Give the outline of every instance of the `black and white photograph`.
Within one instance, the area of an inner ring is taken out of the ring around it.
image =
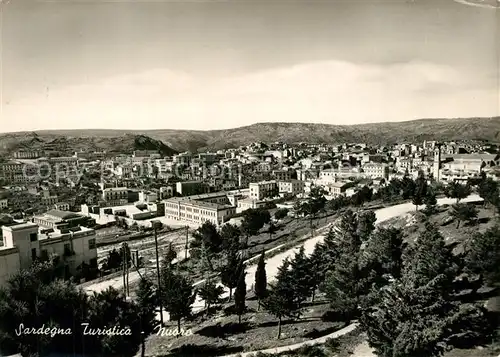
[[[0,357],[500,357],[500,0],[0,0]]]

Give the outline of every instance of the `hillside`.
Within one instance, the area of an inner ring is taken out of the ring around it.
[[[130,153],[136,150],[156,150],[164,156],[176,155],[177,151],[168,146],[163,142],[144,135],[136,135],[131,133],[108,135],[95,135],[78,131],[67,135],[58,132],[48,133],[12,133],[0,135],[0,150],[5,153],[18,150],[29,149],[52,150],[64,153],[80,151],[81,150],[90,150],[99,151],[104,150],[109,152]]]
[[[364,142],[368,144],[389,144],[399,142],[420,142],[424,140],[487,140],[500,143],[500,117],[493,118],[443,119],[424,119],[404,122],[351,125],[338,125],[295,123],[260,123],[232,129],[207,131],[177,130],[152,130],[138,131],[116,130],[76,130],[42,131],[35,133],[12,133],[0,135],[0,148],[7,150],[28,146],[37,147],[49,145],[76,148],[88,147],[112,151],[129,152],[135,150],[151,148],[160,150],[166,155],[179,151],[206,149],[220,149],[240,146],[259,141],[270,142],[281,141],[289,143],[307,142],[318,143]]]

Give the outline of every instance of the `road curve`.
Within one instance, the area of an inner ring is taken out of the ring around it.
[[[339,337],[353,331],[357,326],[356,322],[352,324],[335,332],[317,339],[306,341],[288,346],[284,346],[266,350],[246,352],[244,353],[220,356],[218,357],[235,357],[237,356],[246,357],[255,356],[258,352],[267,353],[278,353],[295,350],[306,345],[323,344],[327,339]],[[379,209],[374,211],[377,219],[376,224],[378,224],[389,219],[414,211],[415,207],[411,202],[401,204]],[[268,281],[273,279],[276,275],[278,267],[281,265],[282,261],[288,257],[292,257],[299,249],[301,245],[297,247],[289,250],[273,257],[266,261],[266,269]],[[321,242],[325,236],[321,235],[312,238],[303,243],[306,254],[311,254],[317,242]],[[249,266],[247,269],[246,283],[248,287],[253,283],[256,266]],[[437,205],[445,205],[454,204],[457,200],[448,198],[442,198],[437,200]],[[479,202],[484,201],[477,195],[471,195],[460,202]],[[371,357],[375,355],[369,356],[363,355],[363,357]]]

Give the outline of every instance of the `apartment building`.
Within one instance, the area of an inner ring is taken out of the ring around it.
[[[278,184],[278,188],[279,194],[289,195],[290,196],[294,196],[300,194],[304,192],[304,182],[299,180],[289,180],[285,181],[279,181]]]
[[[209,202],[200,201],[184,198],[173,197],[165,201],[165,217],[169,219],[188,222],[200,225],[208,221],[219,227],[230,219],[236,212],[236,207],[229,205],[225,205]]]
[[[105,201],[110,205],[114,206],[115,205],[124,205],[128,203],[128,188],[124,187],[116,187],[112,188],[107,188],[103,189],[102,198]]]
[[[278,193],[278,185],[277,181],[271,180],[273,181],[263,181],[255,183],[249,183],[250,195],[251,199],[261,200],[268,197],[275,197]]]
[[[292,176],[292,175],[291,171],[283,170],[274,170],[272,174],[273,174],[273,177],[278,181],[286,181],[291,180]]]
[[[2,227],[2,237],[4,245],[0,249],[0,286],[4,285],[9,278],[20,270],[28,268],[36,259],[46,260],[54,256],[58,256],[60,265],[64,270],[67,276],[74,275],[81,269],[83,263],[87,264],[94,268],[97,268],[97,253],[95,236],[95,230],[82,227],[74,227],[73,229],[55,230],[52,232],[43,234],[39,233],[39,225],[32,223],[23,223],[14,225]]]
[[[385,164],[369,163],[363,166],[363,170],[366,176],[373,179],[380,178],[388,179],[389,175],[389,169],[388,165]]]

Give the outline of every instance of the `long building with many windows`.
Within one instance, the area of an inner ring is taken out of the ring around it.
[[[228,221],[236,212],[236,207],[228,204],[221,204],[185,198],[173,197],[165,201],[165,214],[166,218],[176,220],[188,222],[201,225],[207,221],[211,222],[218,227]]]

